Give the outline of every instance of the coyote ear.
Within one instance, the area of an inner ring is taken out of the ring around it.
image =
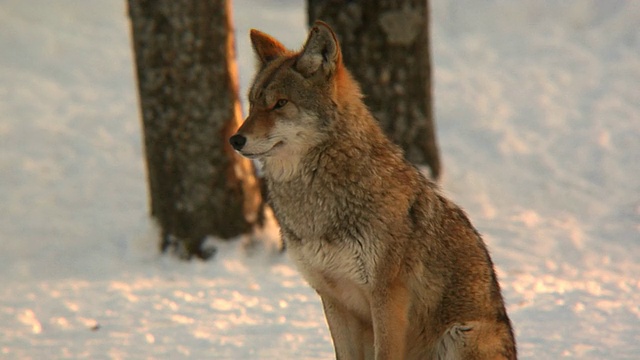
[[[337,68],[341,65],[342,57],[339,43],[335,34],[328,24],[321,21],[316,21],[309,34],[306,42],[296,63],[296,70],[306,77],[310,77],[320,70],[324,75],[328,77],[334,74]]]
[[[267,34],[251,28],[250,33],[250,38],[255,52],[261,65],[264,65],[285,54],[287,50],[284,45],[274,38]]]

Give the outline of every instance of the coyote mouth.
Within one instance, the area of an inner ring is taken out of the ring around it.
[[[251,153],[241,152],[242,155],[250,159],[254,159],[264,157],[269,155],[269,153],[276,149],[281,147],[284,143],[283,141],[279,141],[269,149],[263,152],[257,153]]]

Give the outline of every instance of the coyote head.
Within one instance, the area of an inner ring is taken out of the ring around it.
[[[336,36],[329,26],[322,22],[316,22],[309,34],[305,44],[299,52],[288,51],[280,42],[268,35],[256,30],[251,30],[250,36],[258,62],[258,70],[248,95],[250,107],[248,116],[235,135],[230,138],[230,142],[234,149],[244,156],[261,160],[267,173],[271,170],[287,173],[294,172],[301,157],[313,147],[321,143],[325,137],[339,105],[345,85],[360,99],[359,90],[342,64],[342,56]]]

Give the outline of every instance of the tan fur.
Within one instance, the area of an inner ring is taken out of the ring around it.
[[[260,66],[249,95],[250,113],[236,136],[247,141],[235,147],[242,155],[262,160],[269,191],[269,198],[291,257],[308,282],[320,295],[338,359],[516,359],[516,350],[513,334],[490,257],[482,240],[461,209],[440,194],[436,186],[405,160],[400,150],[388,140],[362,101],[359,87],[342,64],[340,48],[334,34],[326,24],[318,22],[312,29],[303,49],[297,53],[286,50],[277,40],[255,30],[250,33]]]

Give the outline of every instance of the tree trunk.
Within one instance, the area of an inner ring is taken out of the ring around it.
[[[310,25],[316,20],[322,20],[331,25],[338,36],[341,43],[345,63],[361,86],[365,95],[365,102],[391,139],[403,148],[408,159],[415,164],[426,164],[430,167],[432,177],[438,179],[441,169],[439,151],[437,146],[432,104],[431,65],[429,45],[429,9],[427,0],[382,0],[378,1],[308,0],[308,17]]]
[[[263,206],[259,183],[255,176],[252,163],[236,154],[229,145],[228,138],[235,132],[241,121],[230,5],[226,0],[193,1],[181,0],[128,0],[131,21],[142,116],[150,195],[151,214],[158,220],[163,232],[162,251],[173,244],[181,257],[190,258],[194,255],[203,258],[211,256],[200,247],[207,235],[228,238],[249,232],[262,217]]]

